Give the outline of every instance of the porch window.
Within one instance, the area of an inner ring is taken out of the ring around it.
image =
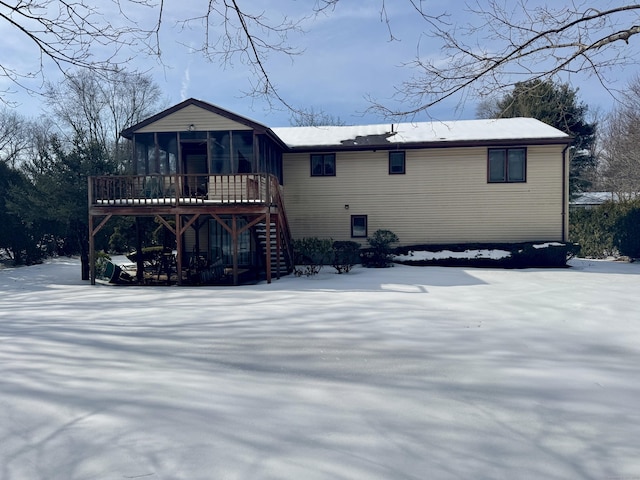
[[[334,152],[330,154],[312,154],[310,158],[311,158],[311,176],[336,176],[336,157]]]
[[[488,181],[491,183],[509,183],[526,182],[526,148],[496,148],[488,150]]]
[[[253,173],[253,131],[234,131],[232,134],[232,146],[234,151],[233,162],[235,173]]]
[[[254,162],[253,131],[212,131],[210,134],[210,145],[211,173],[218,175],[226,175],[242,173],[254,173]]]
[[[174,133],[157,133],[157,140],[159,152],[159,171],[163,174],[172,174],[176,173],[178,152],[177,145],[177,135]]]
[[[405,174],[405,151],[393,151],[389,153],[389,174]]]
[[[351,238],[367,238],[367,215],[351,215]]]
[[[155,147],[154,134],[152,133],[134,134],[135,162],[134,173],[138,175],[146,175],[150,173],[157,172],[157,168],[155,164]]]
[[[210,153],[212,165],[211,166],[211,174],[222,174],[224,175],[233,173],[231,163],[231,143],[230,132],[226,131],[215,131],[210,133]]]

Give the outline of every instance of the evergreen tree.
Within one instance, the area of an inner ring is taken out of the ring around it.
[[[585,104],[578,101],[576,89],[572,89],[568,84],[556,83],[551,80],[532,80],[525,82],[517,83],[512,91],[496,101],[483,103],[478,110],[479,115],[495,118],[529,117],[538,119],[572,136],[574,139],[570,147],[570,187],[572,195],[589,189],[591,182],[588,174],[596,167],[596,158],[594,152],[596,136],[596,123],[589,123],[586,118],[588,108]]]
[[[88,176],[115,173],[115,165],[103,147],[95,143],[87,144],[76,140],[71,150],[67,151],[59,140],[53,137],[50,150],[40,162],[28,164],[25,168],[32,183],[28,189],[13,189],[10,196],[10,209],[26,222],[39,226],[41,232],[48,232],[39,241],[44,242],[49,236],[55,246],[56,253],[67,255],[80,254],[81,258],[83,279],[89,279],[88,236]]]
[[[11,210],[10,194],[14,191],[20,192],[28,190],[29,181],[20,171],[4,162],[0,162],[0,248],[12,258],[14,264],[31,264],[39,261],[45,253],[38,247],[42,236],[38,234],[33,224],[29,224]]]

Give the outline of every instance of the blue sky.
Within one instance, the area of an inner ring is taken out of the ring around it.
[[[415,58],[419,40],[422,54],[439,55],[438,45],[423,34],[427,26],[406,0],[387,1],[386,6],[396,40],[390,41],[387,27],[380,17],[381,0],[341,0],[334,10],[304,23],[306,33],[292,35],[289,42],[304,51],[294,58],[273,54],[267,64],[272,79],[285,99],[292,105],[314,109],[338,117],[348,124],[387,123],[385,119],[366,111],[369,106],[368,96],[390,105],[395,88],[412,73],[401,65]],[[273,109],[264,101],[246,97],[243,93],[250,89],[249,70],[237,58],[227,65],[206,61],[200,54],[189,51],[202,43],[203,33],[201,29],[180,30],[174,22],[184,16],[201,14],[207,3],[202,1],[176,2],[168,0],[164,13],[165,19],[161,33],[162,66],[157,60],[135,50],[123,51],[122,55],[135,55],[128,68],[148,72],[165,93],[167,106],[191,97],[204,100],[271,126],[289,126],[291,114],[284,110]],[[14,66],[25,71],[38,69],[39,58],[28,43],[0,20],[0,34],[3,38],[0,56],[0,64]],[[267,17],[278,18],[284,12],[294,17],[307,13],[313,2],[290,0],[255,0],[245,3],[256,12],[265,10]],[[605,90],[592,79],[577,77],[570,79],[573,85],[580,88],[580,98],[595,109],[608,110],[613,102]],[[430,110],[430,117],[444,120],[474,118],[476,105],[472,98],[460,106],[455,98]],[[41,116],[44,103],[40,97],[29,95],[19,89],[12,95],[3,94],[8,100],[21,103],[20,111],[29,116]],[[449,11],[453,23],[469,21],[469,16],[463,10],[463,2],[424,1],[434,13]],[[128,11],[131,20],[146,24],[154,20],[148,9]],[[627,67],[613,76],[619,80],[618,89],[637,72],[637,68]],[[55,82],[62,80],[62,73],[53,66],[45,62],[46,80]],[[119,14],[108,0],[96,1],[107,15],[117,19]],[[0,90],[13,87],[0,79]],[[37,82],[30,85],[36,89],[40,88]],[[415,120],[430,119],[425,116]]]

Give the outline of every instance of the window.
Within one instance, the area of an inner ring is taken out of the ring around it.
[[[389,153],[389,174],[405,174],[405,151],[394,151]]]
[[[497,148],[488,150],[488,181],[491,183],[499,183],[526,182],[526,148]]]
[[[367,238],[367,215],[351,215],[351,237],[356,238]]]
[[[335,154],[333,153],[329,154],[311,154],[311,176],[335,176],[336,174],[335,161],[336,163]]]

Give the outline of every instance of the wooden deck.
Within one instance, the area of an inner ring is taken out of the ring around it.
[[[211,175],[159,174],[155,175],[101,176],[89,177],[89,214],[91,278],[95,284],[95,236],[112,216],[153,216],[175,235],[177,254],[176,259],[177,271],[183,271],[183,240],[185,232],[203,215],[218,221],[231,237],[237,250],[238,237],[242,232],[259,224],[267,225],[270,230],[269,238],[276,238],[275,245],[267,241],[265,246],[266,278],[270,283],[272,248],[279,254],[285,252],[285,258],[293,259],[290,231],[282,198],[281,187],[274,176],[265,174]],[[232,284],[238,283],[241,270],[237,264],[237,253],[234,253],[234,263],[231,267]],[[247,221],[241,228],[237,224],[237,218],[243,218]],[[223,216],[232,218],[231,226],[222,220]],[[182,284],[182,275],[177,277],[177,284]],[[275,272],[279,277],[280,271],[279,265]]]

